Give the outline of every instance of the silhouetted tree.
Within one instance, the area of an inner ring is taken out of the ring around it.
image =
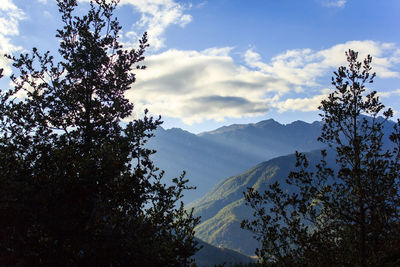
[[[61,60],[57,63],[48,51],[42,55],[35,47],[31,54],[22,54],[18,57],[7,56],[13,63],[14,73],[10,78],[14,85],[12,89],[1,91],[0,99],[0,265],[55,266],[59,265],[78,266],[188,266],[197,248],[194,239],[194,227],[200,221],[187,212],[180,200],[184,190],[189,189],[183,175],[175,179],[173,186],[166,186],[162,180],[163,173],[154,166],[150,158],[154,151],[145,148],[145,144],[161,121],[147,116],[123,126],[121,120],[132,114],[133,104],[123,95],[135,81],[134,69],[144,69],[139,63],[144,59],[143,55],[148,44],[145,33],[137,49],[125,50],[117,40],[121,28],[113,13],[118,1],[98,0],[91,2],[89,12],[81,17],[73,15],[77,4],[77,0],[57,0],[58,5],[64,26],[56,32],[60,42],[59,52]]]
[[[380,118],[385,106],[379,101],[376,91],[368,92],[365,85],[373,82],[375,73],[371,74],[371,55],[362,62],[357,61],[358,54],[350,49],[346,54],[349,66],[339,68],[331,80],[336,89],[321,104],[323,127],[319,140],[329,146],[331,152],[336,153],[334,166],[327,163],[327,152],[322,150],[322,160],[317,166],[310,166],[305,154],[296,153],[298,170],[290,173],[286,182],[288,190],[283,190],[278,182],[271,185],[263,194],[250,188],[245,196],[248,205],[254,209],[254,220],[244,220],[241,227],[252,231],[261,243],[261,249],[257,249],[256,253],[262,263],[274,262],[286,266],[388,266],[400,263],[400,163],[400,121],[396,124],[390,138],[392,145],[385,149],[383,129],[385,122],[394,115],[391,109],[386,110]]]

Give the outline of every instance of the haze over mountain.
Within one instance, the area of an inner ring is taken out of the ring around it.
[[[191,185],[197,186],[197,189],[186,193],[184,200],[187,203],[201,197],[222,179],[242,172],[259,163],[275,157],[290,154],[297,150],[302,151],[310,151],[323,147],[317,140],[321,129],[320,122],[309,123],[298,121],[284,125],[271,119],[252,124],[238,124],[227,126],[208,132],[201,133],[196,135],[178,128],[166,130],[160,127],[155,133],[155,137],[150,140],[148,146],[158,151],[153,157],[156,166],[166,171],[166,178],[178,176],[185,170]]]

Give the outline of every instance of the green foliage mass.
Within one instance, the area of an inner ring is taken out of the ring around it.
[[[14,74],[10,77],[14,88],[1,91],[0,98],[0,265],[7,266],[188,266],[197,248],[193,230],[198,221],[191,212],[187,212],[180,200],[184,190],[189,189],[183,175],[175,179],[172,186],[165,186],[162,179],[163,175],[153,164],[149,156],[156,152],[145,148],[145,144],[161,121],[148,116],[131,122],[125,126],[120,121],[132,115],[133,105],[123,96],[136,80],[134,69],[145,69],[140,63],[148,45],[146,33],[139,42],[137,49],[124,49],[117,39],[121,28],[113,14],[118,1],[98,0],[90,3],[88,14],[75,17],[76,0],[57,0],[64,27],[57,31],[60,61],[56,62],[49,52],[42,54],[34,47],[32,53],[22,54],[18,57],[8,56],[14,66]]]

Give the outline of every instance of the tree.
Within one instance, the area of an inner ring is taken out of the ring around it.
[[[22,54],[18,57],[7,56],[13,63],[14,73],[10,78],[14,85],[11,89],[1,91],[0,99],[0,265],[45,265],[170,266],[189,266],[192,256],[198,249],[194,240],[194,228],[200,220],[185,210],[181,198],[184,190],[191,189],[183,174],[174,180],[173,186],[166,186],[162,180],[163,174],[153,164],[149,156],[156,152],[146,148],[145,144],[161,121],[147,115],[124,126],[120,121],[132,114],[133,104],[123,96],[135,81],[134,69],[145,69],[141,63],[147,45],[147,37],[144,33],[137,49],[125,50],[118,40],[118,35],[121,28],[113,13],[119,1],[98,0],[91,2],[89,12],[81,17],[73,15],[77,4],[77,0],[57,0],[64,26],[56,32],[60,42],[59,52],[61,60],[57,63],[49,51],[41,55],[35,47],[30,54]]]
[[[400,121],[397,121],[390,137],[391,145],[386,145],[389,141],[382,130],[394,113],[389,109],[384,111],[384,105],[380,102],[376,91],[368,92],[366,84],[372,83],[376,73],[371,74],[371,55],[362,62],[357,61],[358,53],[350,50],[346,54],[349,67],[340,67],[331,80],[336,89],[321,104],[323,128],[319,140],[328,146],[330,150],[321,152],[322,160],[316,166],[310,166],[306,155],[296,152],[298,171],[291,172],[285,183],[285,189],[277,182],[273,184],[262,194],[250,188],[245,196],[248,205],[254,209],[254,220],[244,220],[241,227],[252,231],[261,243],[261,248],[255,252],[262,263],[274,262],[286,266],[306,265],[311,266],[385,266],[399,264],[400,254],[400,149]],[[327,152],[335,154],[335,160],[328,159]]]

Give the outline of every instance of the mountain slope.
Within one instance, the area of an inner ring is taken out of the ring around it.
[[[291,155],[279,157],[262,163],[239,175],[228,178],[222,181],[213,188],[209,193],[199,200],[190,204],[188,208],[194,207],[196,216],[201,216],[201,224],[196,227],[196,236],[201,239],[215,246],[227,247],[248,255],[253,255],[258,243],[253,238],[251,233],[240,228],[241,221],[252,217],[252,210],[244,204],[243,192],[249,187],[253,187],[257,190],[261,191],[266,189],[268,185],[276,181],[283,181],[294,168],[296,160],[295,155]],[[320,158],[320,151],[306,153],[311,166],[318,162]]]

